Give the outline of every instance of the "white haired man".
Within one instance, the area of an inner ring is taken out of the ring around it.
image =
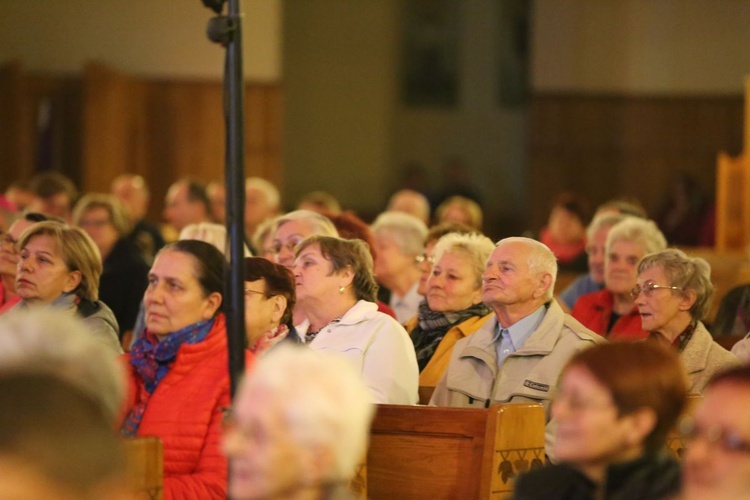
[[[487,262],[483,276],[482,294],[483,302],[493,310],[495,315],[473,334],[456,343],[447,371],[436,388],[429,404],[440,406],[465,407],[487,407],[493,404],[513,402],[541,402],[544,406],[550,423],[550,403],[561,372],[572,355],[604,340],[564,312],[552,297],[557,271],[556,259],[550,249],[540,242],[527,238],[513,237],[500,240]],[[546,447],[549,453],[553,441],[554,427],[548,423],[546,431]]]
[[[346,489],[366,451],[370,425],[374,411],[370,393],[357,373],[347,361],[340,357],[298,346],[278,346],[259,361],[238,389],[230,425],[225,435],[224,450],[230,460],[229,497],[238,499],[285,498],[347,498]]]

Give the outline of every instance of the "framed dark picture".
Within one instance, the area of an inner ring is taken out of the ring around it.
[[[407,0],[404,4],[404,18],[402,40],[402,101],[408,106],[454,107],[458,102],[459,89],[460,37],[460,0]]]
[[[530,46],[531,0],[497,0],[499,44],[498,53],[498,97],[500,106],[509,107],[522,105],[528,102],[530,91]]]

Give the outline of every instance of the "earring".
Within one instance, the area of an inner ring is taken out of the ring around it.
[[[342,285],[339,289],[340,294],[343,294],[345,290],[345,287],[343,286]]]

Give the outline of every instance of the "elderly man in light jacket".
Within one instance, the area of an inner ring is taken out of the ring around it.
[[[514,237],[500,240],[488,261],[483,276],[483,301],[495,312],[495,317],[488,321],[474,334],[459,341],[455,346],[448,369],[436,388],[431,400],[430,405],[458,407],[487,407],[492,404],[515,402],[538,402],[543,404],[547,413],[546,446],[548,455],[553,441],[553,425],[550,421],[549,405],[562,370],[571,356],[579,351],[604,341],[602,337],[590,331],[564,312],[552,298],[557,271],[557,265],[554,255],[544,244],[528,238]]]

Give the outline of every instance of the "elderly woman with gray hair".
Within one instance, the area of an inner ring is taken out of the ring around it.
[[[492,316],[490,308],[482,303],[482,275],[487,260],[494,250],[494,243],[484,235],[451,233],[439,239],[434,249],[434,263],[426,283],[425,299],[420,303],[418,313],[405,326],[411,337],[415,347],[420,373],[420,386],[435,387],[447,369],[453,349],[457,341],[475,332]]]
[[[653,221],[630,217],[614,225],[607,236],[605,250],[604,290],[580,296],[573,309],[571,315],[592,331],[611,340],[623,340],[628,341],[644,339],[649,335],[642,329],[641,320],[630,293],[636,283],[638,262],[647,254],[664,250],[667,245],[666,240]]]
[[[357,370],[370,390],[373,403],[412,404],[417,403],[418,387],[418,369],[414,348],[404,328],[393,318],[378,311],[375,302],[377,285],[374,279],[372,258],[366,244],[358,239],[347,240],[333,237],[314,235],[301,242],[296,248],[296,257],[293,269],[296,284],[297,308],[307,320],[297,326],[299,335],[310,348],[334,353],[348,360]]]
[[[389,293],[381,294],[379,298],[395,310],[397,320],[403,324],[415,315],[423,298],[418,291],[421,273],[419,257],[424,253],[424,241],[428,233],[426,225],[419,219],[411,215],[399,212],[387,212],[380,215],[371,227],[375,241],[377,256],[374,265],[375,276],[380,284],[387,289]]]
[[[739,363],[738,359],[715,342],[702,322],[709,309],[714,290],[710,278],[710,266],[704,259],[688,257],[682,250],[670,249],[645,256],[639,263],[637,282],[631,293],[642,320],[643,329],[649,332],[651,337],[669,343],[680,352],[680,357],[688,373],[690,393],[701,393],[713,375]]]

